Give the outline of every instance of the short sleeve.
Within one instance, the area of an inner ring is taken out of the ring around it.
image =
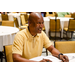
[[[46,48],[51,47],[49,46],[53,45],[53,41],[52,43],[44,32],[43,33],[43,46]]]
[[[23,47],[23,36],[19,33],[18,32],[15,36],[12,48],[12,53],[14,53],[22,55]]]

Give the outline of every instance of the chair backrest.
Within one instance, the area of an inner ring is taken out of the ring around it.
[[[8,20],[8,15],[6,14],[1,14],[2,22],[4,20]]]
[[[75,20],[74,19],[71,19],[69,20],[68,31],[75,31]]]
[[[56,41],[55,44],[55,48],[57,49],[62,53],[75,53],[75,41]]]
[[[26,14],[26,12],[19,12],[22,13]]]
[[[12,45],[8,45],[10,46],[5,46],[5,49],[7,62],[13,62],[12,51]]]
[[[19,24],[17,19],[18,18],[14,17],[14,22],[16,27],[19,28]]]
[[[14,21],[2,21],[2,26],[9,26],[14,27]]]
[[[46,17],[49,16],[54,17],[55,15],[53,11],[51,14],[48,12],[46,12]]]
[[[61,30],[60,22],[60,19],[57,19],[55,22],[55,19],[50,19],[50,31],[56,31],[54,30],[59,31]]]
[[[11,12],[14,13],[18,13],[16,12]]]
[[[71,18],[71,15],[65,15],[65,17]]]
[[[21,14],[20,16],[21,20],[21,24],[24,25],[26,24],[25,19],[25,18],[24,14]]]
[[[28,18],[30,17],[26,14],[24,14],[25,18],[25,22],[28,23]]]
[[[72,12],[71,17],[75,19],[75,13],[73,13]]]

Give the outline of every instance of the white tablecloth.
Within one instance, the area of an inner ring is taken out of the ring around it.
[[[69,19],[73,19],[71,18],[61,17],[57,17],[57,19],[60,19],[61,29],[62,29],[61,36],[63,39],[63,29],[66,25],[67,28],[68,26]],[[55,17],[44,17],[44,24],[46,29],[46,33],[49,38],[49,31],[50,23],[50,19],[55,19]],[[57,33],[57,35],[58,35],[58,34]]]
[[[1,26],[0,27],[0,51],[2,51],[3,47],[4,46],[13,44],[14,37],[15,35],[19,30],[18,28],[14,27]]]
[[[39,61],[43,59],[44,58],[45,59],[49,59],[53,61],[51,62],[60,62],[62,61],[57,58],[51,55],[49,56],[41,56],[30,59],[31,60]],[[75,53],[68,53],[63,55],[67,55],[69,59],[69,62],[75,62]]]

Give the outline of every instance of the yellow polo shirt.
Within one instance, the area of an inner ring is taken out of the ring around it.
[[[43,47],[47,48],[52,45],[52,43],[43,31],[39,34],[38,33],[35,37],[31,35],[28,29],[28,28],[25,29],[17,33],[15,36],[12,49],[12,52],[18,54],[22,55],[23,58],[29,59],[39,56],[41,56],[43,48]]]

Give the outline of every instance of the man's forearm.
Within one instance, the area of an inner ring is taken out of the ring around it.
[[[51,46],[48,48],[46,49],[49,50],[52,54],[53,56],[58,57],[58,56],[60,52],[55,48],[53,47],[55,46]]]
[[[38,61],[29,60],[24,58],[19,55],[15,54],[13,54],[13,61],[16,62],[36,62]]]
[[[55,48],[54,48],[51,53],[52,53],[53,56],[58,57],[58,55],[61,53]]]

